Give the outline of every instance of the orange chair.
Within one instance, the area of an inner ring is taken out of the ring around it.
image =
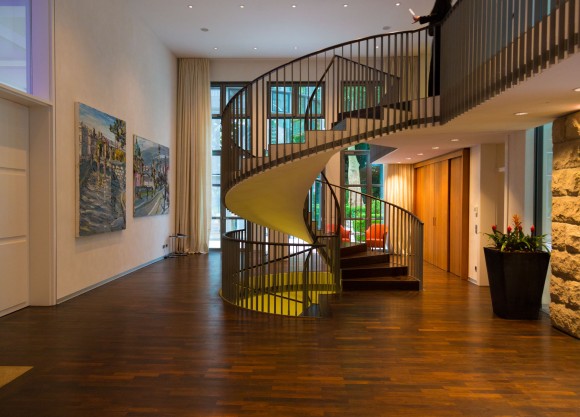
[[[366,244],[368,248],[375,249],[380,249],[387,250],[387,242],[388,226],[381,224],[377,223],[369,226],[365,233]]]
[[[350,242],[351,231],[346,229],[341,225],[340,226],[340,233],[341,241],[344,242]],[[326,233],[334,233],[336,229],[336,225],[332,224],[330,224],[326,226]]]

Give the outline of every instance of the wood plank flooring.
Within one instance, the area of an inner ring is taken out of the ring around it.
[[[33,366],[31,370],[0,389],[0,417],[22,417],[279,416],[579,416],[580,404],[580,342],[552,328],[546,315],[538,321],[507,321],[492,316],[488,288],[479,288],[426,264],[423,292],[348,292],[333,301],[330,319],[293,319],[238,310],[220,300],[220,253],[212,253],[164,260],[60,305],[52,308],[28,308],[0,319],[0,366]]]

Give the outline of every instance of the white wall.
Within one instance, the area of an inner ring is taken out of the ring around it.
[[[61,300],[163,256],[162,246],[173,229],[174,219],[176,100],[177,60],[149,29],[128,12],[123,2],[115,0],[55,0],[55,99],[57,206],[57,298]],[[75,178],[76,155],[75,144],[75,102],[81,102],[126,121],[127,125],[127,147],[126,230],[87,237],[75,238],[76,183]],[[171,211],[169,215],[133,219],[132,172],[133,134],[135,134],[170,147],[171,169],[170,181]]]
[[[533,212],[533,132],[519,131],[496,135],[498,144],[483,144],[471,148],[470,171],[469,268],[468,272],[469,280],[478,285],[485,286],[489,285],[485,263],[483,248],[492,244],[485,233],[491,233],[491,226],[495,224],[499,230],[505,232],[508,225],[512,224],[512,214],[519,214],[524,220],[524,227],[531,227]]]
[[[506,189],[505,172],[505,154],[506,144],[510,135],[506,133],[494,134],[491,138],[485,138],[487,142],[496,142],[474,146],[470,150],[469,225],[468,281],[481,286],[489,285],[483,250],[484,246],[489,246],[490,242],[485,233],[491,233],[491,225],[497,225],[501,229],[503,225]]]
[[[277,67],[292,60],[288,59],[214,59],[210,60],[210,78],[212,82],[249,82]]]
[[[468,276],[470,281],[478,285],[487,286],[488,280],[483,251],[483,247],[489,246],[489,239],[483,234],[491,232],[491,226],[498,223],[498,219],[503,218],[503,187],[498,187],[498,182],[503,176],[504,155],[503,150],[503,144],[483,144],[471,148],[470,157],[470,180],[469,229],[469,255]]]
[[[506,170],[507,182],[506,187],[507,191],[506,202],[506,225],[512,225],[512,218],[514,214],[517,214],[523,219],[524,227],[528,228],[533,222],[534,177],[534,130],[532,129],[527,131],[515,132],[509,135],[506,145]]]

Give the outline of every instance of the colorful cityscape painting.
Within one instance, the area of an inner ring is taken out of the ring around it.
[[[169,213],[169,190],[168,183],[169,161],[169,148],[151,141],[135,135],[134,138],[134,158],[133,163],[134,185],[134,217],[138,217],[165,214]]]
[[[126,123],[122,120],[81,103],[76,103],[76,125],[78,130],[77,175],[78,186],[77,213],[77,237],[122,230],[126,228]]]

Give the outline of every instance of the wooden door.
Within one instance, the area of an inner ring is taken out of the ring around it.
[[[416,164],[415,169],[414,213],[424,222],[424,260],[440,268],[467,279],[468,231],[469,164],[469,150],[463,150],[441,157]]]
[[[468,271],[468,237],[469,219],[468,215],[469,195],[469,155],[466,150],[461,157],[450,159],[450,202],[449,209],[450,213],[449,236],[449,272],[467,279]]]
[[[433,264],[438,267],[447,271],[449,268],[449,161],[445,160],[431,165],[433,168],[433,181],[431,186],[433,190],[433,230],[432,234],[433,256]]]
[[[423,249],[424,260],[430,263],[435,263],[434,248],[434,213],[433,209],[435,196],[434,184],[434,174],[435,170],[433,165],[427,165],[416,170],[415,175],[415,190],[417,190],[415,200],[415,215],[424,222],[424,251]]]

